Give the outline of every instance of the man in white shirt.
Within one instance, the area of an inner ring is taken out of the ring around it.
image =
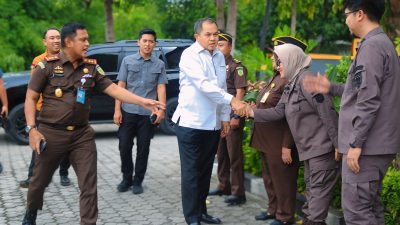
[[[224,56],[217,48],[218,38],[218,28],[215,21],[209,18],[202,18],[195,23],[194,29],[196,42],[182,52],[180,64],[180,86],[179,103],[172,119],[176,124],[175,128],[179,146],[181,166],[181,187],[183,212],[187,223],[191,225],[200,224],[200,221],[213,224],[221,224],[221,219],[208,215],[205,201],[208,194],[213,163],[217,148],[220,136],[226,136],[229,131],[230,112],[231,110],[230,105],[240,115],[246,107],[244,103],[226,92],[226,68]]]

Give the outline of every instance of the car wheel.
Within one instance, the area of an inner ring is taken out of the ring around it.
[[[22,144],[25,145],[29,144],[29,137],[25,130],[26,125],[26,121],[24,111],[24,104],[22,103],[13,108],[10,112],[8,118],[8,127],[6,131],[6,133],[14,139],[18,144]]]
[[[179,98],[175,97],[170,99],[166,102],[166,108],[165,119],[161,122],[160,127],[161,131],[165,133],[166,134],[174,135],[175,134],[175,130],[173,126],[172,117],[178,105],[178,99]]]

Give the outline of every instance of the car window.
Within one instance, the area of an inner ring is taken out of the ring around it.
[[[179,69],[179,64],[182,52],[184,52],[182,51],[188,47],[186,46],[184,47],[179,47],[175,48],[172,50],[166,53],[165,56],[167,61],[168,69]]]
[[[90,58],[98,60],[96,61],[105,72],[117,72],[118,60],[118,53],[105,53],[101,54],[95,54],[90,56]]]

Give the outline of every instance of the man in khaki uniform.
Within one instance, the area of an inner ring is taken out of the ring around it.
[[[22,222],[23,225],[36,225],[37,210],[42,209],[44,192],[61,160],[67,155],[77,175],[80,192],[80,225],[96,225],[98,212],[97,201],[97,153],[94,138],[95,132],[88,123],[89,117],[91,95],[95,88],[121,101],[141,105],[154,113],[160,108],[165,108],[165,105],[153,100],[146,99],[139,97],[112,83],[110,79],[106,77],[103,70],[97,64],[96,60],[85,58],[89,47],[88,34],[84,25],[75,23],[64,25],[61,31],[61,42],[63,50],[58,56],[48,57],[43,61],[39,62],[33,72],[27,91],[25,105],[25,113],[30,146],[37,154],[33,177],[29,186],[27,197],[27,209]],[[41,92],[43,97],[43,104],[38,117],[39,127],[36,127],[36,105]]]
[[[384,12],[385,4],[383,0],[350,0],[345,2],[344,13],[350,32],[361,39],[360,43],[357,47],[357,53],[349,70],[345,85],[331,84],[325,76],[307,77],[304,82],[306,89],[311,92],[329,93],[341,97],[341,107],[339,115],[339,150],[344,156],[342,162],[342,206],[344,214],[346,225],[369,225],[384,224],[384,208],[380,199],[380,194],[382,186],[382,181],[390,164],[400,150],[400,108],[399,104],[400,94],[400,65],[399,58],[391,41],[381,28],[379,22]]]
[[[43,43],[46,48],[46,51],[33,59],[31,67],[31,76],[34,69],[39,62],[43,61],[46,57],[55,56],[59,54],[61,47],[61,39],[59,30],[56,28],[48,28],[43,35]],[[61,161],[60,166],[59,172],[60,176],[60,184],[63,186],[70,186],[70,180],[68,177],[68,169],[70,165],[68,158],[68,156]],[[33,174],[33,169],[35,162],[36,153],[33,150],[31,160],[28,171],[28,179],[20,181],[19,185],[23,188],[27,188],[30,182],[31,178]],[[42,97],[40,97],[36,105],[37,112],[39,113],[42,105]]]
[[[244,167],[242,146],[244,122],[244,118],[241,118],[232,112],[231,115],[230,125],[231,129],[228,135],[220,137],[217,153],[218,165],[218,177],[219,183],[217,188],[209,192],[209,195],[230,195],[224,201],[230,205],[236,205],[244,203],[246,201],[244,184]],[[227,33],[219,33],[218,49],[224,54],[225,58],[227,77],[226,81],[227,85],[227,92],[240,100],[244,97],[247,85],[247,70],[239,60],[233,58],[231,54],[232,46],[232,36]]]

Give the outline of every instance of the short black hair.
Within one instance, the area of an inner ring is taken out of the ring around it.
[[[385,0],[345,0],[344,5],[344,9],[347,9],[351,11],[363,10],[364,12],[372,22],[377,22],[379,23],[384,13],[385,9]]]
[[[48,32],[48,31],[53,30],[60,32],[58,28],[52,27],[51,27],[47,29],[43,32],[43,39],[45,39]]]
[[[212,23],[216,25],[217,25],[216,21],[214,19],[207,17],[203,18],[202,18],[196,21],[194,27],[194,32],[198,34],[201,33],[203,26],[202,28],[204,22]]]
[[[139,33],[139,40],[141,39],[144,34],[154,35],[153,36],[155,41],[157,41],[157,37],[156,33],[153,29],[147,28],[146,29],[142,29]]]
[[[63,26],[61,30],[61,45],[63,49],[65,46],[65,40],[67,37],[74,38],[77,34],[77,30],[83,30],[87,28],[82,24],[78,23],[68,23]]]

